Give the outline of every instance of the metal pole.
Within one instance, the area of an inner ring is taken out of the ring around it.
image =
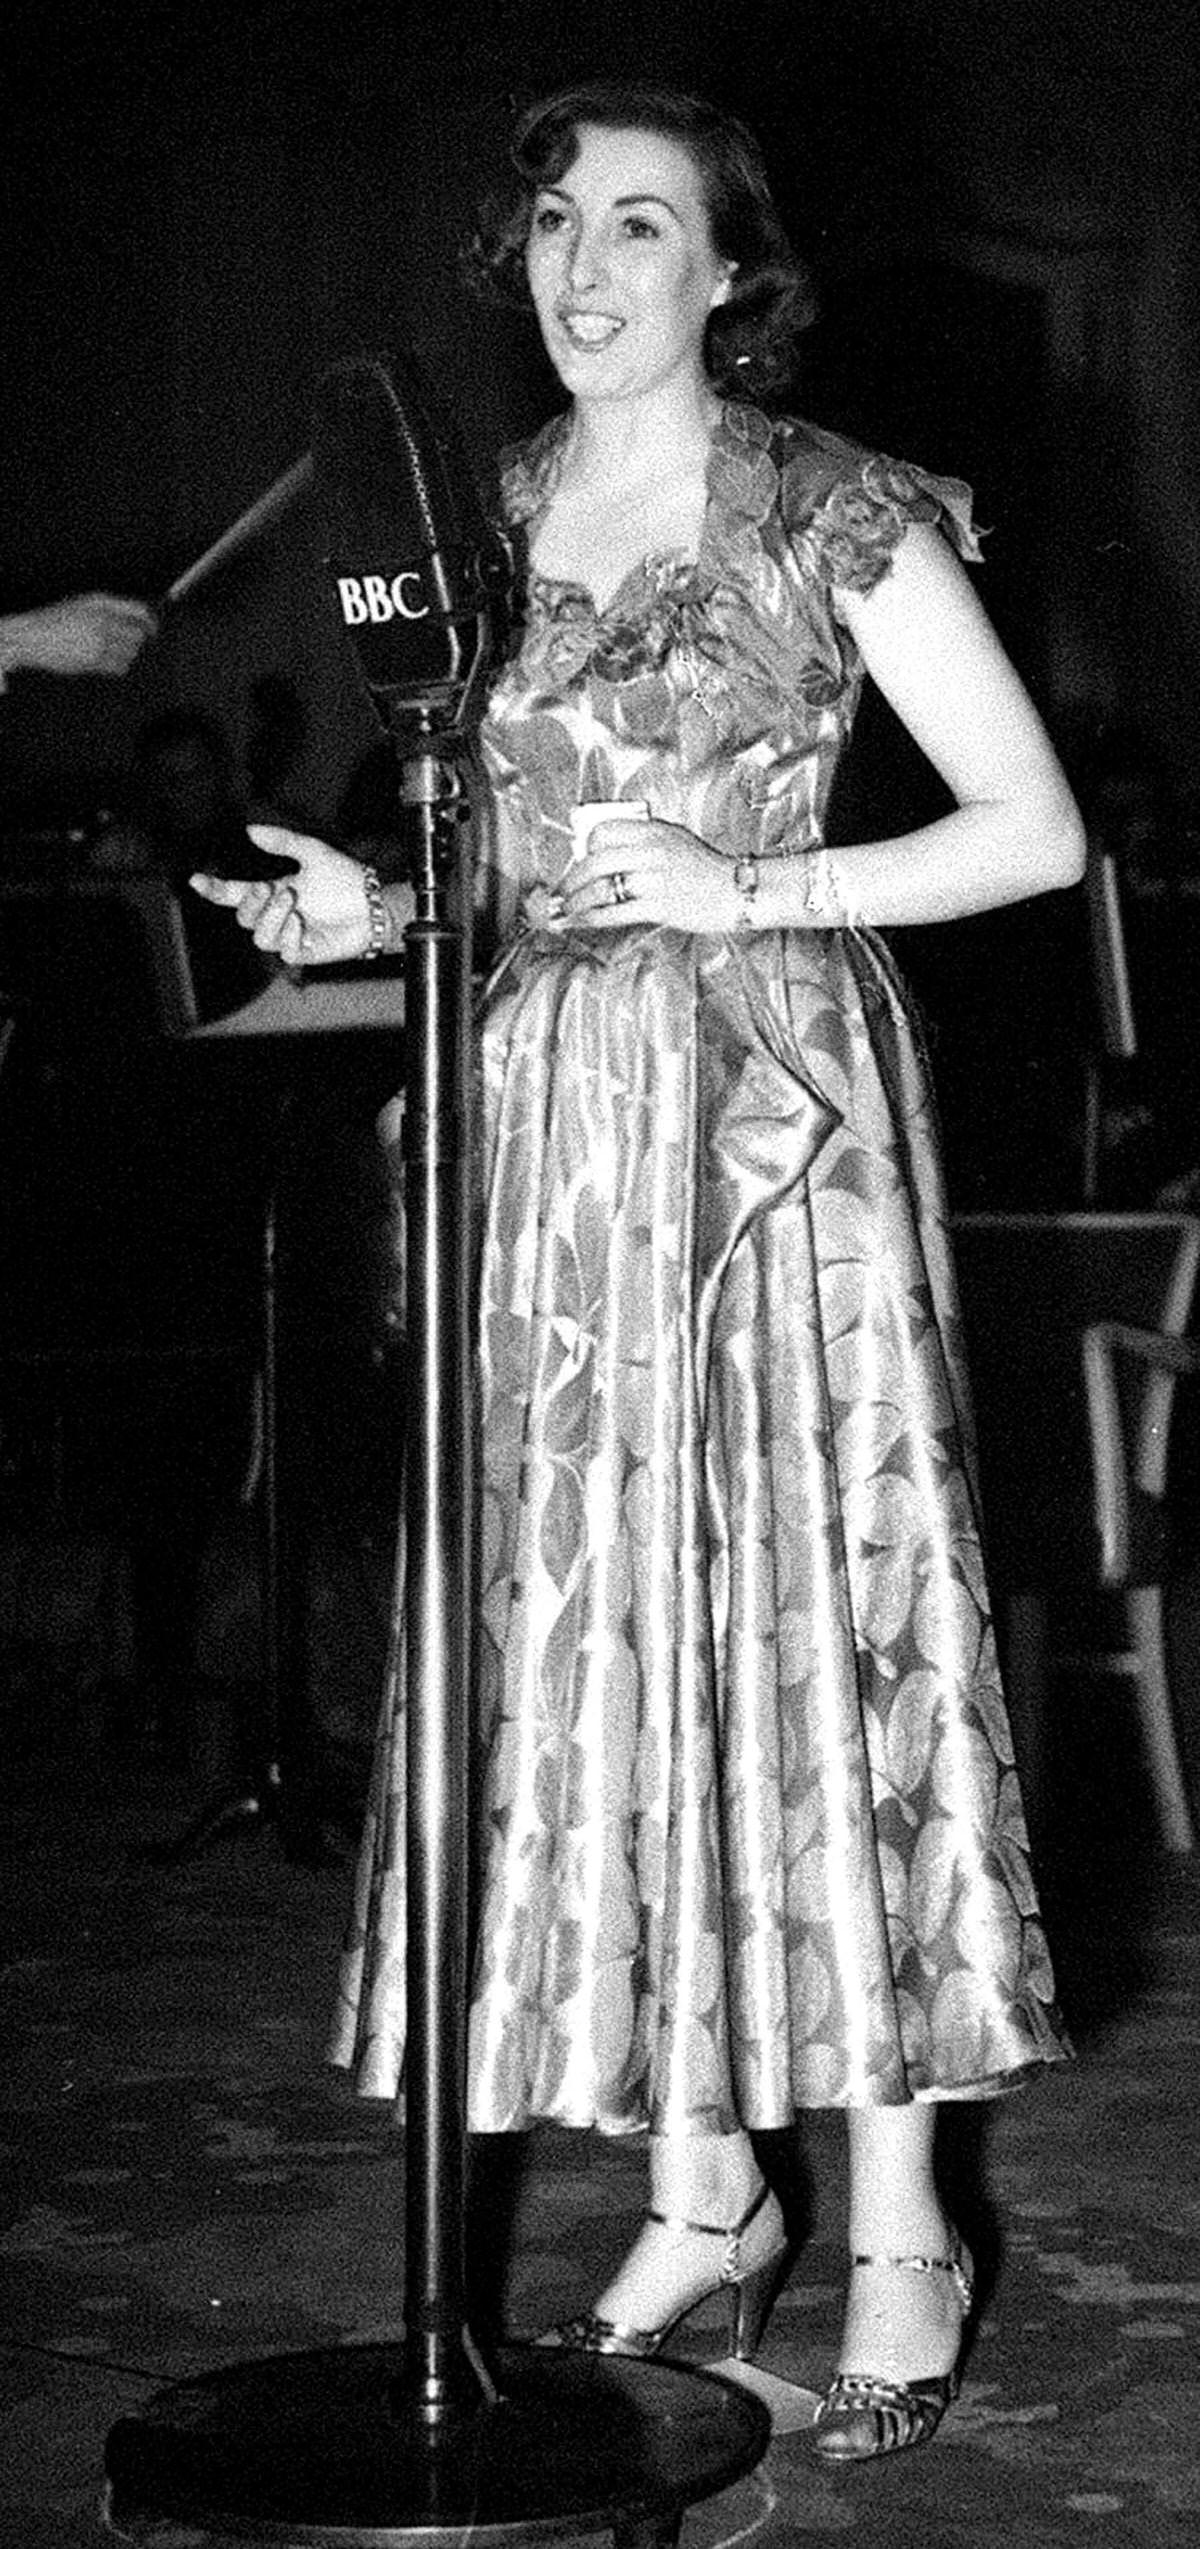
[[[406,1436],[408,1793],[406,1812],[408,1988],[406,2072],[405,2342],[401,2388],[430,2424],[488,2384],[466,2329],[464,2220],[467,1801],[471,1598],[470,1085],[470,951],[461,853],[460,784],[453,763],[426,753],[405,763],[400,792],[415,834],[416,916],[406,935],[406,1099],[404,1131],[409,1385]]]

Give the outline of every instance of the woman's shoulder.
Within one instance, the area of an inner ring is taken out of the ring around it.
[[[503,448],[498,455],[497,472],[501,511],[508,524],[518,525],[540,509],[548,499],[560,462],[569,421],[566,412],[554,415],[529,437]]]
[[[971,489],[963,480],[890,455],[795,415],[768,416],[758,409],[733,407],[725,411],[723,434],[735,456],[741,454],[759,481],[760,501],[767,472],[788,539],[822,581],[848,590],[868,591],[882,578],[905,531],[914,521],[936,524],[962,558],[976,562],[982,554],[974,525]]]

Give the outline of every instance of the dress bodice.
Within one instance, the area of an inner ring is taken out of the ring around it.
[[[496,817],[495,861],[519,888],[558,882],[571,856],[570,810],[585,800],[640,801],[731,857],[805,851],[821,839],[832,780],[860,695],[864,668],[836,597],[877,583],[910,521],[937,522],[964,557],[978,557],[966,486],[874,454],[811,425],[731,402],[722,411],[709,457],[706,510],[695,557],[657,550],[632,569],[603,609],[582,585],[525,572],[518,644],[495,685],[482,738]],[[568,422],[561,416],[506,460],[502,474],[503,506],[521,552],[549,502],[562,462]]]

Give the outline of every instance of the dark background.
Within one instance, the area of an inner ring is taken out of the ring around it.
[[[844,0],[615,0],[599,17],[534,0],[373,5],[373,0],[245,0],[244,6],[23,5],[6,17],[1,164],[0,605],[96,581],[155,596],[306,445],[312,382],[333,355],[409,337],[446,396],[479,463],[544,414],[555,393],[528,322],[465,297],[456,258],[480,195],[501,181],[513,104],[575,75],[646,70],[706,89],[756,124],[789,225],[815,268],[822,300],[792,402],[883,447],[972,479],[988,540],[980,587],[1091,807],[1098,768],[1117,765],[1149,795],[1168,862],[1193,842],[1200,710],[1200,300],[1194,10],[1182,0]],[[125,684],[16,682],[0,716],[0,800],[7,821],[83,816],[121,795],[133,737],[149,712],[182,699],[215,710],[244,761],[256,679],[281,673],[298,691],[307,723],[287,802],[304,819],[327,824],[374,729],[313,559],[312,525],[300,506],[245,573],[179,613]],[[1033,1200],[1071,1185],[1089,998],[1079,897],[898,940],[935,1040],[959,1200]],[[869,700],[838,813],[843,835],[901,828],[934,802],[918,761]]]
[[[479,197],[501,181],[514,104],[576,76],[644,71],[702,88],[747,117],[763,137],[778,197],[821,290],[791,404],[882,448],[972,480],[987,538],[979,586],[1076,779],[1093,829],[1115,793],[1159,899],[1141,898],[1135,1005],[1162,1067],[1132,1094],[1152,1132],[1109,1176],[1117,1200],[1137,1201],[1200,1157],[1193,1031],[1197,898],[1181,891],[1200,836],[1200,250],[1193,0],[610,0],[603,11],[511,0],[197,6],[10,0],[0,44],[0,609],[98,583],[154,597],[307,446],[313,381],[336,354],[411,339],[480,463],[540,420],[556,397],[529,323],[466,298],[456,260]],[[46,950],[52,992],[21,1011],[0,1090],[0,1505],[18,1525],[126,1513],[159,1602],[144,1639],[177,1637],[196,1549],[241,1472],[264,1191],[282,1178],[285,1291],[310,1386],[290,1439],[341,1522],[367,1491],[388,1549],[394,1464],[377,1443],[379,1301],[360,1301],[380,1234],[374,1110],[400,1072],[392,1038],[312,1039],[303,1057],[157,1047],[103,981],[82,904]],[[122,803],[138,731],[162,707],[195,702],[219,717],[249,788],[255,683],[272,674],[292,685],[305,719],[285,806],[316,829],[329,824],[375,730],[314,557],[313,525],[300,505],[242,572],[172,618],[124,683],[16,678],[0,708],[0,868],[38,857],[64,879],[104,808]],[[894,939],[926,1015],[946,1121],[951,1201],[959,1206],[1077,1202],[1086,1047],[1096,1034],[1082,893]],[[920,761],[869,694],[837,811],[842,838],[902,830],[937,801]],[[83,1036],[80,991],[89,966],[109,1025]],[[181,1400],[168,1399],[145,1341],[179,1361]],[[1173,1091],[1169,1141],[1154,1093]]]
[[[757,126],[788,223],[815,270],[822,304],[790,403],[879,446],[971,479],[987,535],[980,587],[1075,776],[1090,821],[1105,772],[1148,808],[1154,861],[1180,872],[1195,852],[1200,729],[1200,252],[1195,37],[1187,0],[843,0],[671,0],[580,14],[541,0],[433,0],[384,8],[362,0],[249,0],[241,7],[22,4],[6,16],[0,139],[0,608],[95,582],[155,596],[307,445],[312,384],[332,356],[408,338],[445,395],[481,468],[555,400],[530,322],[465,296],[457,256],[480,196],[501,182],[513,105],[574,75],[644,70],[706,89]],[[281,675],[299,696],[305,735],[285,784],[289,811],[326,826],[375,730],[314,557],[314,526],[301,504],[240,573],[174,615],[125,683],[15,681],[0,713],[0,837],[84,827],[127,786],[133,740],[149,713],[183,701],[217,714],[245,776],[256,681]],[[1078,1178],[1084,1047],[1094,1028],[1081,895],[895,938],[928,1019],[946,1116],[955,1202],[1073,1201]],[[870,695],[836,814],[842,838],[901,829],[936,803],[927,773]],[[1190,1049],[1194,900],[1145,934],[1141,1019]],[[1193,1161],[1191,1094],[1170,1135],[1138,1175],[1186,1169]]]
[[[304,446],[314,372],[333,352],[407,333],[432,368],[480,459],[543,414],[550,387],[527,327],[463,298],[455,250],[480,194],[500,178],[512,102],[576,74],[645,69],[700,85],[750,118],[764,138],[779,196],[823,290],[796,396],[824,420],[973,479],[989,539],[986,595],[1064,744],[1119,716],[1185,781],[1196,761],[1200,632],[1200,390],[1193,13],[1181,0],[829,0],[671,0],[580,14],[539,0],[425,0],[418,6],[247,0],[243,8],[17,3],[4,34],[0,589],[14,601],[94,578],[154,594]],[[51,779],[85,785],[123,761],[132,727],[161,696],[206,694],[240,725],[249,673],[278,665],[301,682],[314,710],[304,782],[319,811],[361,736],[319,595],[307,592],[300,524],[239,612],[187,614],[122,692],[25,686],[4,712],[0,770],[8,797]]]
[[[881,446],[972,479],[988,536],[982,590],[1088,800],[1098,757],[1131,762],[1182,835],[1200,746],[1200,330],[1194,10],[1181,0],[853,0],[673,0],[580,13],[539,0],[438,0],[384,7],[353,0],[249,0],[239,7],[17,6],[6,19],[0,247],[5,349],[0,411],[0,601],[18,602],[95,580],[155,596],[306,445],[312,381],[331,355],[408,336],[445,393],[479,462],[544,415],[554,393],[528,324],[463,296],[456,253],[480,195],[501,179],[513,103],[576,75],[645,69],[704,88],[755,123],[792,231],[815,267],[823,300],[792,403]],[[256,677],[282,672],[299,690],[308,725],[289,800],[313,824],[327,822],[373,729],[346,652],[333,630],[302,507],[241,579],[179,614],[125,685],[18,683],[0,716],[0,794],[7,809],[88,808],[119,793],[134,731],[150,710],[182,698],[214,708],[244,755]],[[1070,1180],[1087,997],[1078,911],[1038,904],[1030,912],[901,936],[939,1055],[956,1189],[965,1201]],[[883,717],[868,708],[840,813],[843,832],[896,829],[929,807],[926,778]],[[995,1069],[998,982],[1010,993],[1000,1041],[1014,1040],[1012,1085]]]

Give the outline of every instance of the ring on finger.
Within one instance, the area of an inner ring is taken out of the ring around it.
[[[611,899],[614,905],[624,904],[632,899],[628,877],[624,872],[618,871],[611,875]]]

